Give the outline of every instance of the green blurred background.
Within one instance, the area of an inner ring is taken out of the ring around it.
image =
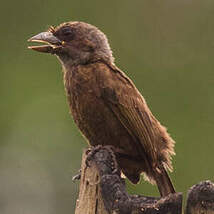
[[[78,192],[78,182],[73,183],[71,178],[78,170],[80,166],[82,149],[86,147],[85,141],[77,129],[70,116],[65,96],[62,78],[61,66],[55,57],[49,55],[36,53],[27,49],[27,39],[33,35],[45,30],[51,25],[57,25],[64,21],[75,20],[85,21],[97,26],[107,34],[116,59],[116,64],[132,78],[138,88],[142,92],[154,114],[169,130],[176,142],[176,155],[173,160],[174,171],[171,175],[176,187],[177,191],[186,192],[189,187],[202,180],[209,179],[213,180],[214,170],[213,164],[214,136],[214,77],[213,73],[214,61],[214,0],[184,0],[134,0],[82,1],[67,0],[55,1],[40,0],[34,1],[23,0],[19,1],[5,1],[1,3],[0,13],[1,27],[0,42],[1,46],[0,65],[0,93],[1,97],[0,110],[0,214],[24,214],[35,213],[44,214],[73,213]],[[157,188],[141,180],[140,185],[134,186],[128,183],[128,192],[132,193],[158,196]]]

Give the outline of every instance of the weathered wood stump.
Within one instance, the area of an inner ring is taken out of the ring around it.
[[[180,193],[171,194],[166,197],[162,198],[141,196],[135,195],[130,195],[126,192],[124,180],[121,178],[113,152],[108,148],[104,147],[100,147],[89,155],[90,157],[86,160],[87,156],[86,151],[83,153],[82,164],[81,170],[82,170],[80,185],[79,197],[77,201],[75,214],[182,214],[182,194]],[[89,166],[86,165],[87,162]]]
[[[121,178],[119,169],[118,169],[116,160],[114,155],[110,148],[100,146],[89,154],[85,151],[83,154],[81,171],[82,169],[79,197],[77,201],[75,214],[182,214],[182,193],[171,194],[166,197],[161,198],[155,197],[149,197],[137,195],[130,195],[126,192],[124,179]],[[214,184],[210,181],[204,181],[193,186],[188,192],[187,203],[186,202],[185,214],[214,214]]]
[[[185,211],[185,214],[214,214],[214,184],[210,181],[203,181],[198,184],[194,185],[188,192],[187,203]]]

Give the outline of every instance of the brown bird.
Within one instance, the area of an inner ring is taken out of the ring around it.
[[[62,64],[64,75],[64,83],[71,112],[75,122],[91,146],[102,145],[109,145],[113,146],[119,166],[124,174],[135,185],[139,180],[142,172],[150,182],[157,184],[161,196],[165,196],[175,191],[166,170],[172,170],[171,157],[174,153],[174,141],[167,132],[165,127],[153,116],[144,99],[133,83],[120,69],[115,66],[111,50],[107,39],[104,33],[94,26],[83,22],[70,22],[61,24],[57,27],[50,27],[48,31],[44,32],[32,37],[29,41],[46,43],[46,45],[28,47],[39,52],[55,54]]]

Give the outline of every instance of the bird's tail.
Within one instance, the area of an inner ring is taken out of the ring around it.
[[[164,197],[168,195],[168,194],[175,193],[175,191],[174,187],[166,170],[163,165],[161,165],[158,167],[158,171],[155,172],[155,180],[159,190],[161,197]]]

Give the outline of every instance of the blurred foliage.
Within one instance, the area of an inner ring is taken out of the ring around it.
[[[214,61],[214,1],[208,0],[201,1],[185,0],[147,0],[89,1],[43,0],[31,1],[2,1],[0,10],[1,26],[0,41],[1,45],[0,66],[0,95],[2,99],[0,107],[0,214],[7,214],[15,213],[20,214],[36,213],[45,214],[68,214],[73,212],[78,192],[78,183],[73,183],[70,178],[79,170],[82,150],[87,145],[70,117],[63,86],[61,67],[55,57],[27,50],[27,39],[33,35],[46,29],[51,25],[57,25],[62,22],[72,20],[80,20],[96,25],[107,34],[116,59],[116,64],[132,78],[138,88],[142,92],[154,114],[162,123],[168,127],[171,134],[176,141],[176,155],[172,161],[175,169],[171,176],[175,184],[177,191],[185,192],[190,186],[202,180],[213,179],[214,171],[213,165],[214,137],[214,77],[213,73]],[[128,189],[130,193],[150,195],[158,195],[157,189],[142,180],[140,184],[135,186],[128,183]]]

